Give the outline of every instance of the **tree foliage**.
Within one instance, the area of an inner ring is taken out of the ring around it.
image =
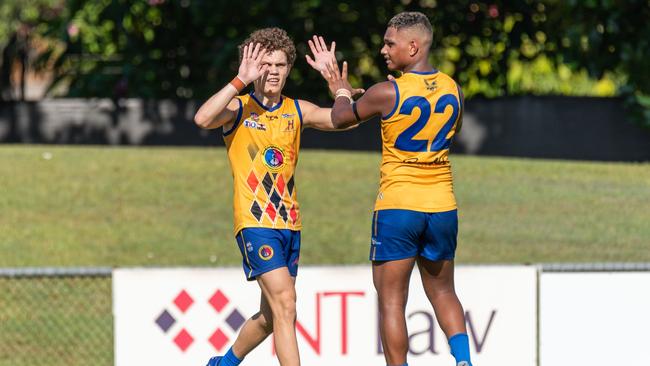
[[[319,75],[311,70],[302,59],[307,51],[306,41],[313,34],[321,34],[328,40],[336,40],[339,58],[349,61],[354,84],[367,86],[386,77],[380,52],[385,25],[394,14],[406,10],[422,11],[429,16],[434,26],[434,49],[430,58],[439,68],[455,77],[464,87],[466,95],[491,97],[524,94],[597,95],[626,95],[638,105],[650,96],[650,71],[646,60],[650,53],[650,0],[567,0],[472,1],[403,0],[399,2],[383,0],[335,1],[314,0],[237,2],[218,0],[33,0],[26,2],[32,10],[20,10],[20,17],[13,14],[24,1],[12,0],[2,4],[13,4],[13,13],[4,10],[6,5],[0,6],[0,16],[21,24],[32,23],[32,39],[42,39],[47,46],[32,63],[37,68],[53,68],[56,73],[55,85],[63,82],[69,96],[169,98],[207,98],[229,80],[237,70],[237,46],[250,32],[261,27],[278,26],[287,30],[297,43],[299,58],[291,73],[286,93],[325,99],[327,92]],[[650,102],[646,109],[636,109],[638,118],[644,113],[650,122]],[[7,30],[0,27],[0,43]]]
[[[0,4],[0,49],[1,53],[0,64],[0,100],[18,98],[13,94],[12,85],[15,71],[23,74],[23,80],[29,61],[30,54],[36,44],[31,38],[32,34],[36,34],[46,31],[48,21],[60,18],[64,9],[60,0],[2,0]],[[24,97],[24,85],[21,89],[20,99]]]

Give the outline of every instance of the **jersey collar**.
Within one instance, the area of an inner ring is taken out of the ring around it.
[[[272,112],[276,110],[282,106],[284,99],[283,95],[280,97],[280,101],[274,106],[270,108],[266,107],[263,103],[256,98],[253,91],[252,92],[251,90],[250,95],[255,102],[261,107],[265,110],[269,112]]]
[[[438,73],[438,70],[434,68],[432,71],[410,71],[406,73],[411,73],[419,75],[430,75]]]

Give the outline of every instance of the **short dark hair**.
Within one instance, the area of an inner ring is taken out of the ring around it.
[[[393,17],[388,23],[387,27],[392,27],[398,30],[405,28],[419,28],[427,37],[430,43],[433,37],[433,29],[431,24],[427,16],[420,12],[401,12]]]
[[[278,50],[283,51],[286,55],[289,66],[292,66],[296,58],[296,49],[292,39],[289,36],[285,30],[276,27],[266,28],[260,29],[254,32],[245,40],[239,45],[239,58],[241,62],[244,45],[260,43],[263,48],[270,52]]]

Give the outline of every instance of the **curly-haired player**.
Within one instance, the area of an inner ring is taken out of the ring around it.
[[[466,331],[464,311],[454,289],[454,263],[458,225],[456,200],[453,192],[451,167],[448,157],[452,137],[460,128],[462,120],[463,98],[460,88],[452,78],[432,67],[427,60],[432,41],[432,27],[427,17],[420,12],[403,12],[393,17],[388,24],[381,53],[389,70],[403,72],[400,77],[374,85],[354,103],[351,97],[353,91],[347,79],[347,63],[340,72],[335,62],[320,72],[328,82],[331,91],[336,97],[332,112],[334,124],[341,127],[359,123],[373,117],[381,117],[383,159],[381,166],[381,177],[372,224],[372,237],[370,249],[374,285],[378,294],[380,317],[380,331],[387,364],[405,366],[408,346],[405,312],[411,273],[417,262],[425,292],[434,309],[438,322],[447,336],[457,366],[471,366],[468,337]]]
[[[196,124],[205,129],[222,128],[234,181],[234,233],[243,258],[243,267],[247,280],[257,280],[262,292],[259,311],[245,322],[232,346],[225,355],[211,358],[207,366],[235,366],[269,335],[273,333],[278,360],[282,366],[295,366],[300,365],[295,329],[296,307],[295,279],[299,260],[301,222],[294,177],[302,128],[309,127],[325,130],[334,130],[330,108],[321,108],[312,103],[283,96],[281,93],[296,57],[295,46],[285,31],[278,28],[266,28],[254,32],[240,46],[240,66],[237,76],[201,106],[194,118]],[[333,43],[328,50],[323,40],[315,37],[308,42],[315,51],[314,59],[306,58],[313,67],[323,69],[328,62],[335,61]],[[251,82],[254,86],[250,94],[238,95]]]

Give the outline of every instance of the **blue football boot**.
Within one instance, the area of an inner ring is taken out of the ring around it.
[[[224,357],[222,356],[218,356],[210,358],[206,366],[219,366],[222,358]]]

